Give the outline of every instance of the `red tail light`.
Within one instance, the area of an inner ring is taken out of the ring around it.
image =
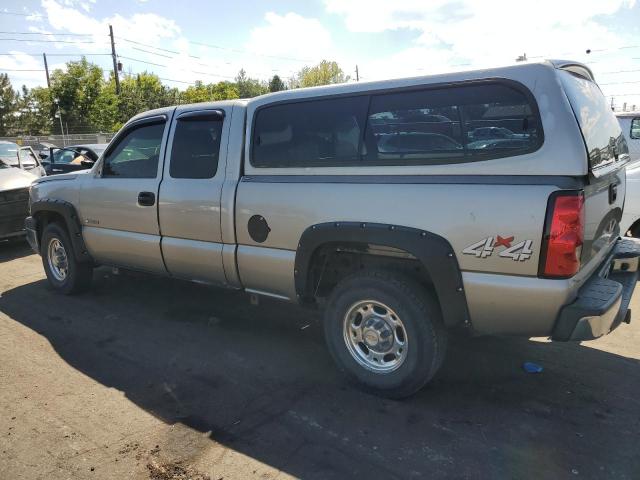
[[[577,273],[580,267],[580,258],[584,235],[584,192],[565,192],[554,195],[550,198],[548,206],[545,234],[543,241],[543,255],[542,259],[544,267],[541,272],[542,276],[558,278],[568,278]]]

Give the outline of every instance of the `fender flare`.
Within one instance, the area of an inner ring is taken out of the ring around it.
[[[398,248],[406,251],[416,257],[422,264],[432,278],[442,311],[444,324],[448,327],[465,326],[470,325],[470,318],[460,270],[455,253],[449,242],[439,235],[423,230],[408,227],[375,223],[347,222],[331,222],[313,225],[306,229],[301,236],[295,259],[295,286],[298,297],[303,301],[310,301],[313,297],[313,286],[309,280],[312,259],[317,249],[326,244],[341,242],[367,243]]]
[[[72,243],[76,260],[81,263],[92,262],[92,259],[85,245],[82,234],[82,226],[74,206],[69,202],[63,200],[49,199],[43,199],[30,204],[31,216],[36,223],[36,227],[42,227],[42,225],[38,225],[39,221],[37,218],[39,213],[53,212],[63,217]]]

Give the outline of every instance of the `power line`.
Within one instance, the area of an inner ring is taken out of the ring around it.
[[[110,53],[47,53],[48,56],[60,56],[64,57],[77,56],[110,56]],[[0,56],[22,56],[39,57],[39,54],[34,54],[19,52],[21,53],[0,53]]]
[[[53,36],[57,35],[68,36],[95,36],[92,34],[70,33],[56,33],[34,32],[30,32],[0,31],[0,34],[19,35],[42,35]]]
[[[225,50],[237,53],[244,53],[257,56],[268,58],[286,60],[307,63],[313,62],[312,60],[306,59],[302,59],[291,57],[262,54],[256,53],[241,49],[221,46],[217,45],[204,43],[195,41],[187,40],[187,43],[194,45],[206,47],[221,50]],[[127,42],[171,53],[176,54],[181,54],[179,52],[158,47],[153,45],[140,42],[121,37],[115,37]]]
[[[5,71],[24,72],[42,72],[46,70],[42,69],[12,69],[2,68],[1,71]]]
[[[160,67],[169,68],[168,65],[160,64],[139,59],[122,55],[118,55],[119,58],[125,59],[141,63]],[[235,77],[227,75],[214,74],[187,69],[187,71],[201,75],[205,75],[207,76],[221,78],[234,79]]]
[[[24,42],[47,43],[55,43],[78,44],[85,44],[98,43],[100,42],[79,40],[79,41],[58,40],[40,39],[33,39],[27,38],[29,39],[11,38],[0,38],[0,41],[7,41]]]
[[[168,55],[154,52],[137,47],[130,47],[134,50],[154,55],[172,59],[176,57]]]
[[[154,46],[154,45],[147,44],[140,42],[128,39],[121,37],[116,37],[129,43],[148,47],[156,49],[162,51],[175,54],[180,54],[180,52],[162,48]]]
[[[604,83],[599,83],[600,86],[614,85],[625,84],[629,84],[640,83],[640,81],[624,81],[620,82],[616,82]]]
[[[19,16],[32,17],[42,17],[45,15],[34,13],[20,13],[16,12],[0,11],[0,14],[9,15]]]
[[[150,62],[143,60],[130,57],[122,55],[118,55],[119,58],[121,58],[137,62],[161,67],[168,68],[168,66],[166,65]]]

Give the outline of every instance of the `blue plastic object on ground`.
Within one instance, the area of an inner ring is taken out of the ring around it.
[[[539,365],[532,362],[524,362],[522,368],[528,373],[540,373],[543,371],[543,367]]]

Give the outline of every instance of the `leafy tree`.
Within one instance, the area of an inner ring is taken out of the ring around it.
[[[345,75],[343,71],[335,61],[322,60],[319,64],[313,67],[303,67],[290,82],[295,88],[302,87],[307,87],[324,85],[342,83],[348,81],[350,77]]]
[[[38,135],[47,134],[52,130],[53,118],[51,114],[52,108],[52,103],[50,93],[48,88],[36,87],[30,90],[24,85],[17,101],[17,109],[15,119],[15,133],[31,135]]]
[[[239,98],[239,93],[235,84],[228,82],[221,82],[214,84],[206,84],[197,80],[194,86],[190,86],[181,94],[181,103],[196,103],[221,100]]]
[[[90,124],[94,126],[97,131],[106,132],[112,132],[118,130],[122,124],[120,111],[121,101],[116,92],[115,80],[112,75],[108,82],[103,83],[100,94],[92,106],[89,117]]]
[[[12,86],[8,76],[6,73],[0,74],[0,136],[8,136],[13,122],[13,115],[16,109],[17,95]]]
[[[267,85],[259,80],[248,77],[245,70],[241,69],[235,79],[238,92],[240,98],[249,98],[261,95],[266,93],[269,91]]]
[[[133,116],[144,111],[164,107],[170,105],[169,92],[171,90],[162,83],[156,74],[146,72],[139,74],[126,76],[120,81],[121,93],[118,99],[119,103],[118,121],[125,122]]]
[[[94,128],[90,123],[90,115],[95,103],[101,94],[104,82],[102,69],[98,66],[90,63],[83,56],[80,61],[68,62],[66,70],[55,70],[51,76],[51,91],[52,99],[58,99],[63,119],[70,131],[87,131]],[[52,103],[52,117],[57,107]]]
[[[284,83],[281,78],[277,75],[274,75],[269,82],[269,92],[274,92],[281,91],[286,89],[286,87]]]

